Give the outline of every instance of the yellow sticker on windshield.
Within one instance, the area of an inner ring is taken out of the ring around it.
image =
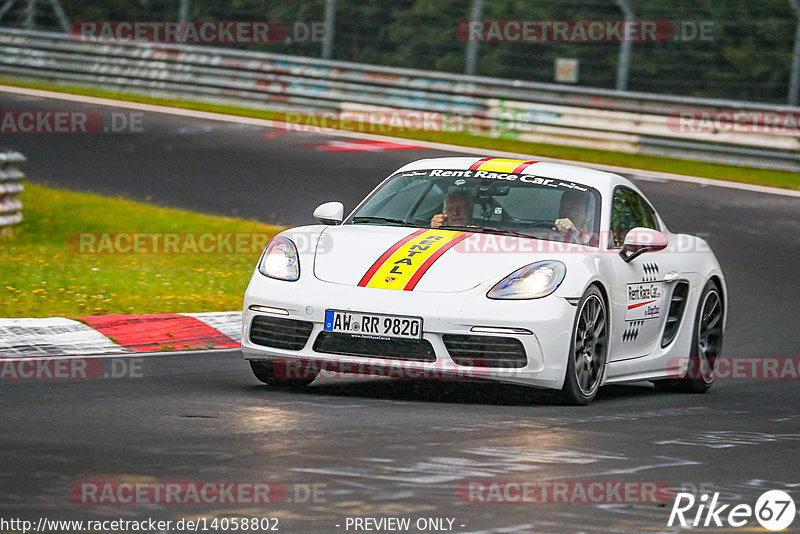
[[[518,159],[494,158],[483,158],[471,166],[469,170],[477,170],[494,172],[518,174],[520,173],[531,164],[536,163],[536,161],[529,161]]]

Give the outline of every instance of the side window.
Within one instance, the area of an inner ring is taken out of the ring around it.
[[[614,192],[611,213],[611,238],[613,247],[622,247],[626,233],[636,227],[642,227],[658,230],[654,212],[644,199],[634,191],[626,187],[617,187]]]

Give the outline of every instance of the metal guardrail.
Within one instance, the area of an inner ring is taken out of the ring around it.
[[[22,203],[18,196],[24,189],[22,182],[26,175],[18,168],[26,159],[23,155],[17,152],[0,148],[0,232],[6,231],[10,227],[22,222]]]
[[[611,150],[794,171],[800,170],[800,131],[794,119],[800,122],[800,108],[746,102],[690,98],[478,77],[409,69],[404,69],[205,46],[152,43],[80,43],[62,34],[0,28],[0,73],[7,76],[32,78],[66,84],[95,86],[150,95],[279,110],[320,110],[359,113],[411,110],[467,117],[478,134],[515,138],[533,142]],[[680,113],[704,113],[711,118],[710,127],[699,133],[681,128]],[[771,130],[759,122],[765,113],[777,117],[782,127]]]

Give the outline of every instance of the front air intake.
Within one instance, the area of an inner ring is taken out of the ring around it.
[[[263,316],[255,316],[251,324],[250,333],[250,340],[255,344],[274,348],[290,350],[300,350],[304,348],[313,328],[313,323],[305,321]]]
[[[421,362],[436,362],[435,351],[429,341],[424,339],[367,338],[338,333],[326,332],[320,332],[313,346],[314,352],[351,356]]]
[[[456,364],[462,366],[489,368],[521,368],[527,366],[527,359],[523,344],[517,338],[489,336],[446,334],[441,337],[451,357]]]

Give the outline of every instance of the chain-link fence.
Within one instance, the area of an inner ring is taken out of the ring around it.
[[[667,3],[660,0],[558,0],[544,3],[531,0],[349,0],[234,0],[222,3],[207,0],[81,0],[6,0],[0,7],[0,25],[62,31],[67,24],[74,31],[82,21],[103,22],[215,21],[244,22],[264,21],[281,31],[266,42],[230,42],[223,45],[296,55],[478,75],[528,81],[567,83],[583,86],[690,96],[797,104],[796,71],[800,70],[800,0],[681,0]]]

